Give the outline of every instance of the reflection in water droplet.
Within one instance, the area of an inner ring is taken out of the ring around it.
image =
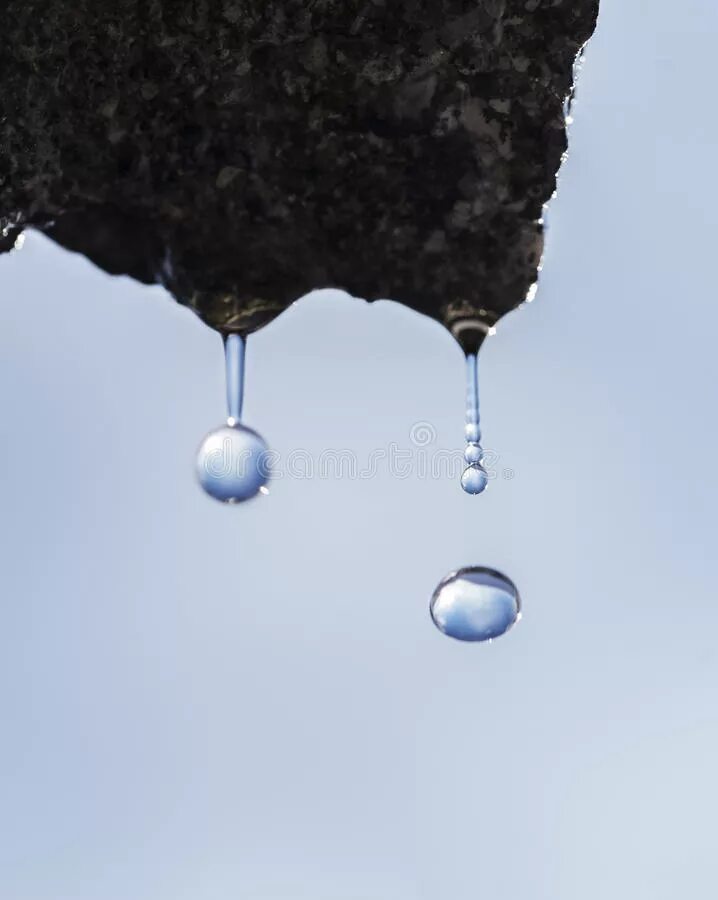
[[[243,338],[238,335],[230,335],[225,339],[228,418],[227,424],[210,433],[204,440],[198,452],[196,467],[199,482],[207,494],[223,503],[238,503],[248,500],[260,493],[267,493],[266,485],[269,479],[269,450],[266,443],[260,435],[240,423],[243,403],[245,343]]]
[[[462,488],[466,493],[474,495],[482,493],[488,485],[488,474],[481,464],[483,453],[481,446],[480,414],[478,386],[478,355],[470,352],[467,356],[467,407],[465,433],[467,445],[464,455],[468,467],[464,472],[461,479]]]
[[[481,567],[469,567],[450,574],[438,586],[431,599],[430,609],[432,618],[438,629],[448,636],[466,642],[490,641],[504,634],[521,618],[521,604],[517,588],[507,577],[496,571]]]

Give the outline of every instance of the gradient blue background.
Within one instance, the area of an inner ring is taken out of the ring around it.
[[[269,497],[244,508],[222,508],[203,497],[193,480],[193,451],[225,411],[220,339],[162,292],[108,276],[36,235],[0,264],[0,895],[5,900],[565,900],[715,898],[718,729],[715,388],[718,363],[715,65],[718,7],[707,0],[604,0],[599,32],[589,47],[558,199],[551,206],[547,257],[537,302],[506,319],[483,353],[482,394],[486,444],[499,454],[498,478],[484,498],[466,498],[455,482],[408,477],[280,479]],[[462,355],[440,326],[392,304],[374,305],[326,293],[306,299],[249,342],[246,418],[280,452],[350,448],[360,458],[393,442],[408,449],[414,423],[432,423],[438,447],[461,447],[464,401]],[[503,569],[522,589],[525,617],[516,631],[489,647],[463,646],[442,637],[430,624],[427,605],[435,584],[450,570],[473,562]]]

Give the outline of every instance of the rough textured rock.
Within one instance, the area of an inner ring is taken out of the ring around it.
[[[524,299],[537,274],[542,248],[541,208],[554,192],[556,174],[566,147],[565,102],[572,86],[574,59],[596,24],[597,0],[157,0],[0,0],[0,35],[0,251],[9,249],[21,229],[31,224],[111,272],[162,284],[220,331],[247,331],[263,325],[311,288],[336,286],[368,299],[389,297],[445,322],[466,345],[483,333],[460,325],[479,320],[489,326]]]

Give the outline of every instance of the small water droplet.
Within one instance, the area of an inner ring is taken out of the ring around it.
[[[461,478],[461,484],[464,491],[469,494],[474,495],[480,494],[488,487],[488,474],[481,464],[475,464],[467,467],[464,471]]]
[[[245,343],[243,338],[238,335],[230,335],[225,340],[228,414],[227,424],[211,432],[203,441],[198,452],[196,466],[197,477],[204,491],[215,499],[228,504],[244,502],[261,493],[268,493],[266,485],[269,479],[269,448],[261,435],[240,423],[243,403]]]
[[[521,603],[517,588],[507,577],[494,570],[482,567],[467,567],[452,573],[442,580],[432,596],[430,607],[431,616],[437,628],[447,636],[466,642],[490,641],[506,633],[521,618]]]
[[[480,464],[484,456],[484,452],[478,443],[468,443],[464,453],[464,459],[469,466]]]
[[[197,456],[197,475],[201,485],[207,494],[224,503],[240,503],[264,492],[269,477],[268,464],[269,448],[258,433],[240,424],[231,425],[227,424],[210,433],[203,441]]]

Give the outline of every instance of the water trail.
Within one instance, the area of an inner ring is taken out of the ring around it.
[[[465,492],[474,495],[482,493],[488,485],[488,475],[482,464],[483,452],[481,445],[480,403],[479,396],[478,365],[478,353],[470,353],[466,355],[467,373],[467,402],[465,436],[467,444],[464,452],[464,456],[467,466],[462,475],[461,480],[462,487]]]

